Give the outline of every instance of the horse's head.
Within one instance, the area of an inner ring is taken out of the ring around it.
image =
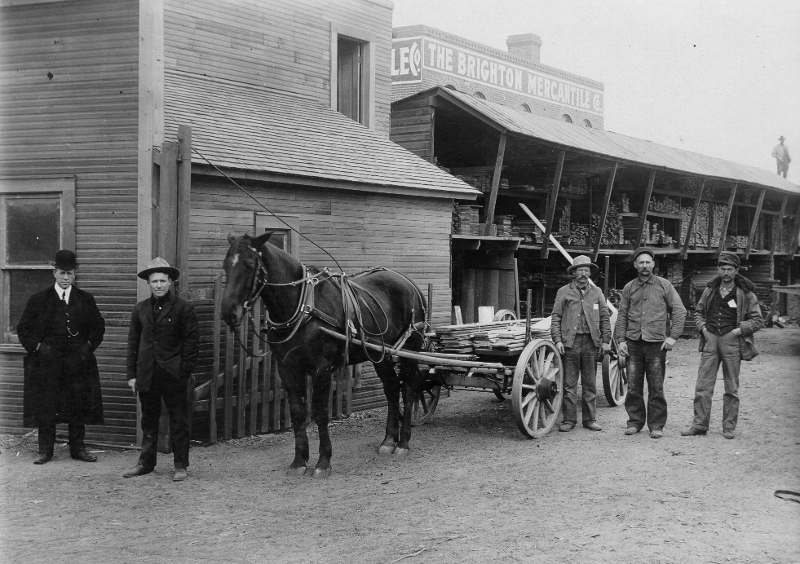
[[[228,234],[228,240],[231,245],[222,265],[226,275],[226,281],[223,293],[221,308],[221,318],[232,330],[239,327],[244,316],[244,304],[249,300],[258,299],[251,294],[254,292],[259,270],[259,259],[258,251],[270,237],[272,233],[267,233],[259,237],[253,237],[247,234],[237,237],[232,234]]]

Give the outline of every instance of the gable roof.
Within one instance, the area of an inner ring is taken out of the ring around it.
[[[200,153],[220,168],[283,175],[289,180],[293,177],[340,182],[344,185],[363,185],[364,189],[421,190],[432,196],[471,198],[480,193],[472,187],[389,140],[386,136],[371,130],[322,104],[257,87],[177,72],[167,72],[165,76],[165,128],[167,133],[176,133],[179,125],[191,125],[193,149],[192,163],[207,165]]]
[[[659,169],[775,189],[793,194],[800,194],[800,187],[774,173],[759,168],[741,164],[608,131],[590,128],[528,113],[453,90],[437,87],[407,97],[403,100],[434,96],[448,101],[502,132],[528,137],[570,150],[592,156]]]

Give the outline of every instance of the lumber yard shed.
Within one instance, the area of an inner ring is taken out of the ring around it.
[[[483,193],[475,202],[457,202],[454,211],[453,260],[453,304],[461,306],[465,323],[476,320],[479,305],[513,309],[528,288],[533,290],[534,315],[549,315],[558,288],[568,281],[564,259],[552,253],[552,235],[573,255],[587,254],[601,266],[600,285],[611,298],[636,274],[629,257],[633,249],[643,244],[655,248],[658,273],[672,281],[690,310],[708,280],[715,275],[716,258],[723,249],[739,253],[765,310],[786,310],[786,298],[778,298],[770,289],[777,284],[791,284],[799,275],[797,256],[800,204],[800,187],[768,171],[536,114],[445,87],[433,87],[395,101],[392,106],[392,139],[464,180]],[[541,230],[519,204],[524,204],[543,225]]]

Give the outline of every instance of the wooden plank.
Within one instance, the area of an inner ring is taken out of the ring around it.
[[[706,180],[703,179],[694,201],[692,213],[687,230],[686,238],[683,245],[680,258],[685,259],[687,255],[688,249],[693,232],[701,200],[705,185]],[[710,203],[709,206],[709,217],[711,213]]]
[[[753,246],[753,242],[755,237],[759,222],[759,220],[766,192],[766,188],[762,188],[760,192],[755,212],[754,213],[750,232],[748,238],[747,246],[745,252],[744,258],[746,261],[749,257]]]
[[[282,389],[277,360],[274,355],[272,355],[271,363],[272,367],[271,371],[272,375],[272,405],[271,409],[272,413],[272,431],[279,431],[281,428],[281,417],[282,395]]]
[[[270,411],[271,402],[270,401],[270,390],[272,371],[272,354],[268,347],[260,365],[260,374],[259,378],[262,391],[261,398],[261,415],[259,423],[259,431],[265,433],[269,431]]]
[[[224,418],[223,429],[223,437],[226,441],[232,438],[233,414],[233,405],[232,400],[234,393],[233,387],[234,373],[234,357],[235,353],[233,332],[230,328],[226,328],[225,377],[224,400],[224,407],[223,414]]]
[[[164,142],[162,149],[162,154],[160,170],[156,215],[158,219],[154,223],[156,229],[153,234],[153,238],[157,241],[156,247],[158,255],[172,265],[176,264],[177,210],[177,161],[179,150],[178,144],[173,142]]]
[[[642,245],[642,237],[644,233],[644,229],[650,200],[652,196],[656,170],[651,170],[649,177],[647,186],[643,200],[637,233],[637,237],[633,244],[636,249]]]
[[[476,321],[476,312],[477,312],[475,300],[476,300],[476,271],[470,267],[463,270],[461,305],[465,323],[471,323]]]
[[[514,270],[514,296],[515,310],[517,318],[519,319],[521,315],[520,295],[519,290],[519,276],[518,263],[517,258],[513,258]]]
[[[238,402],[236,412],[236,419],[235,438],[241,438],[245,433],[245,413],[246,401],[243,401],[247,394],[247,353],[242,345],[246,346],[248,342],[248,325],[244,321],[239,328],[238,364],[237,385],[237,396],[243,400]]]
[[[608,215],[608,211],[613,188],[613,185],[619,165],[615,162],[611,171],[610,171],[605,192],[596,239],[591,259],[593,263],[596,263],[602,239],[602,235]],[[591,210],[591,205],[589,209]]]
[[[176,257],[175,264],[181,274],[179,288],[179,295],[184,298],[188,297],[190,279],[189,272],[189,251],[191,204],[191,148],[192,136],[190,127],[182,125],[178,129],[179,149],[178,153],[177,202],[177,210]]]
[[[352,398],[354,378],[354,374],[357,369],[357,365],[347,367],[345,374],[345,388],[344,392],[345,401],[343,415],[345,417],[349,417],[352,413]]]
[[[772,261],[780,235],[782,231],[782,225],[788,202],[789,194],[784,194],[782,200],[781,207],[777,219],[774,218],[772,242],[769,254],[769,261]]]
[[[562,149],[559,153],[552,189],[549,198],[544,238],[544,243],[541,249],[541,258],[548,258],[549,246],[548,242],[553,231],[553,224],[555,213],[557,206],[557,201],[560,188],[560,184],[564,163],[566,151]]]
[[[220,370],[220,352],[221,324],[222,278],[222,274],[219,274],[214,281],[214,304],[212,337],[213,341],[212,346],[212,366],[211,385],[209,395],[209,442],[214,445],[217,441],[217,422],[216,418],[217,406],[218,384],[218,377]]]
[[[503,162],[507,139],[507,133],[501,133],[499,142],[489,198],[485,211],[485,228],[484,235],[488,236],[491,235],[491,229],[494,223],[494,214],[498,194]]]
[[[727,230],[732,212],[734,199],[736,195],[738,184],[734,184],[729,196],[725,216],[720,233],[719,245],[714,257],[718,259],[724,248]]]
[[[259,368],[263,358],[259,356],[261,349],[261,342],[257,333],[260,326],[261,309],[260,305],[253,308],[253,329],[252,347],[253,357],[251,358],[250,379],[250,394],[251,400],[250,405],[249,428],[249,434],[254,435],[257,431],[258,402],[255,401],[259,391]]]

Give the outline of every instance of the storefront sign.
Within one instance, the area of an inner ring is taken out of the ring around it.
[[[393,83],[421,82],[423,69],[427,69],[493,88],[510,91],[530,97],[544,100],[599,114],[603,113],[603,94],[600,90],[541,72],[494,57],[428,38],[417,37],[393,40],[391,74]]]

